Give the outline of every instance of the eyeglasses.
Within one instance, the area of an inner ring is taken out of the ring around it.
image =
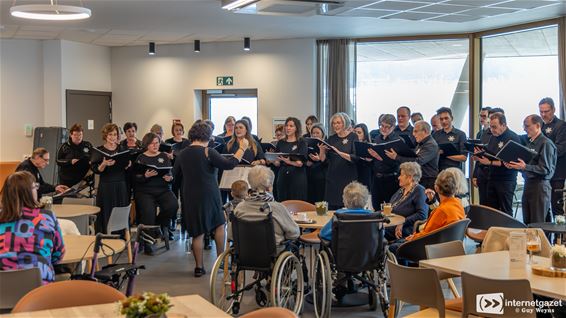
[[[379,127],[385,129],[391,129],[392,127],[392,126],[384,124],[379,124]]]
[[[50,158],[49,160],[49,158],[45,158],[42,156],[38,157],[40,158],[47,163],[49,163]]]

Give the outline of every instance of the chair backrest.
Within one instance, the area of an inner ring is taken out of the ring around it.
[[[397,300],[416,305],[427,307],[436,308],[439,313],[439,317],[445,317],[445,309],[444,298],[437,273],[434,269],[424,268],[408,267],[396,264],[390,260],[387,260],[387,264],[390,280],[391,287],[390,291],[391,301]]]
[[[35,289],[25,295],[15,306],[11,313],[45,310],[68,307],[92,305],[110,303],[125,299],[127,297],[117,290],[109,286],[97,282],[81,280],[70,280],[68,281],[54,282]]]
[[[454,240],[456,241],[451,241],[442,243],[426,245],[425,247],[425,251],[428,259],[440,258],[447,257],[465,255],[465,251],[464,247],[463,242],[459,240]]]
[[[471,220],[468,219],[463,219],[444,226],[416,239],[404,243],[397,249],[397,257],[402,258],[417,263],[422,260],[427,258],[425,246],[435,244],[453,241],[457,240],[462,241],[465,235],[466,229]]]
[[[10,309],[26,294],[32,290],[42,285],[41,273],[39,269],[35,267],[30,269],[12,270],[0,271],[0,309]]]
[[[238,218],[232,213],[230,217],[234,247],[234,255],[238,268],[246,270],[267,271],[271,270],[273,261],[277,252],[274,226],[271,212],[267,214],[265,219],[257,221],[250,221]]]
[[[62,199],[62,204],[68,204],[83,205],[87,205],[94,206],[95,204],[94,198],[76,198],[66,197]]]
[[[491,227],[494,226],[512,228],[526,228],[527,226],[522,222],[503,212],[493,208],[487,206],[479,205],[471,205],[467,216],[471,221],[469,227],[474,229],[487,230]]]
[[[509,239],[511,232],[517,232],[536,231],[538,236],[541,241],[541,249],[538,255],[545,257],[551,257],[551,245],[543,230],[539,228],[523,229],[513,228],[497,227],[493,227],[488,230],[484,239],[481,246],[481,253],[509,250]]]
[[[470,274],[466,272],[462,272],[461,276],[462,280],[463,300],[463,313],[462,317],[467,317],[471,315],[486,317],[536,317],[536,310],[528,304],[521,304],[518,306],[505,306],[505,300],[524,301],[533,301],[533,297],[529,281],[525,279],[518,279],[514,280],[504,279],[500,280],[481,277]],[[493,313],[486,313],[484,309],[488,309]],[[526,310],[515,310],[518,308]]]
[[[359,272],[376,269],[382,264],[385,254],[384,229],[383,225],[384,219],[380,213],[354,214],[340,213],[333,216],[331,248],[337,271],[342,272]]]
[[[289,212],[294,213],[300,212],[315,211],[316,207],[312,204],[311,203],[300,200],[285,200],[287,201],[282,201],[281,204],[285,206]]]
[[[108,223],[106,233],[109,234],[112,232],[126,229],[129,229],[129,217],[131,208],[131,204],[124,207],[113,207]]]
[[[268,308],[262,308],[248,313],[239,317],[244,318],[262,318],[266,317],[275,318],[298,318],[298,316],[292,311],[286,308],[278,307],[266,307]]]

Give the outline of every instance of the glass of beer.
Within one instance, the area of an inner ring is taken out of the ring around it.
[[[540,252],[541,248],[541,241],[538,235],[537,231],[534,231],[530,230],[532,231],[527,231],[527,250],[529,253],[529,261],[528,263],[532,265],[537,263],[533,260],[533,252],[538,253],[536,252]]]

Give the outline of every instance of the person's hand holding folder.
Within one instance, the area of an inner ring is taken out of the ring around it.
[[[388,157],[393,160],[397,160],[396,159],[398,155],[397,152],[393,149],[389,149],[384,151],[387,156]]]
[[[371,156],[377,160],[382,161],[383,161],[383,159],[376,151],[371,148],[370,149],[369,147],[368,152],[370,155]]]
[[[508,169],[525,170],[526,166],[526,164],[523,160],[519,158],[518,161],[504,162],[503,163]]]

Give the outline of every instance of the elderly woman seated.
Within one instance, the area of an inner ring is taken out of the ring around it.
[[[435,183],[435,192],[439,195],[440,201],[440,205],[433,210],[425,226],[422,231],[413,234],[403,239],[398,240],[389,246],[390,251],[395,253],[400,245],[406,241],[414,240],[442,227],[465,218],[465,214],[460,200],[455,197],[456,191],[458,187],[458,178],[453,170],[446,169],[440,172],[437,177]]]
[[[369,199],[369,192],[367,187],[356,181],[353,181],[344,188],[342,197],[345,208],[336,211],[335,213],[360,214],[365,214],[372,213],[372,211],[364,208],[367,204]],[[332,224],[333,222],[332,219],[321,229],[320,236],[322,239],[330,241],[332,238]]]
[[[456,190],[455,197],[459,199],[461,203],[463,208],[466,209],[470,205],[468,189],[467,181],[465,176],[463,172],[458,168],[453,167],[445,169],[452,173],[456,179],[458,185]],[[426,189],[425,193],[427,197],[427,203],[429,206],[430,210],[434,210],[440,204],[437,199],[435,191],[432,189]]]
[[[400,173],[398,178],[399,182],[399,190],[391,197],[392,213],[405,217],[404,223],[398,225],[394,228],[388,228],[385,233],[385,236],[388,241],[392,241],[409,236],[413,233],[413,228],[416,221],[422,220],[426,220],[428,213],[428,207],[426,203],[425,188],[419,184],[422,174],[420,165],[415,162],[405,162],[400,165]]]
[[[259,210],[267,201],[271,209],[274,222],[275,235],[276,243],[279,244],[283,241],[297,239],[300,233],[299,227],[293,220],[289,211],[281,203],[275,202],[272,194],[274,178],[274,173],[268,168],[264,166],[254,166],[249,172],[248,177],[248,181],[251,190],[245,200],[237,205],[234,210],[234,214],[237,218],[252,221],[265,219],[267,211],[263,212]],[[229,238],[233,237],[229,226]]]

